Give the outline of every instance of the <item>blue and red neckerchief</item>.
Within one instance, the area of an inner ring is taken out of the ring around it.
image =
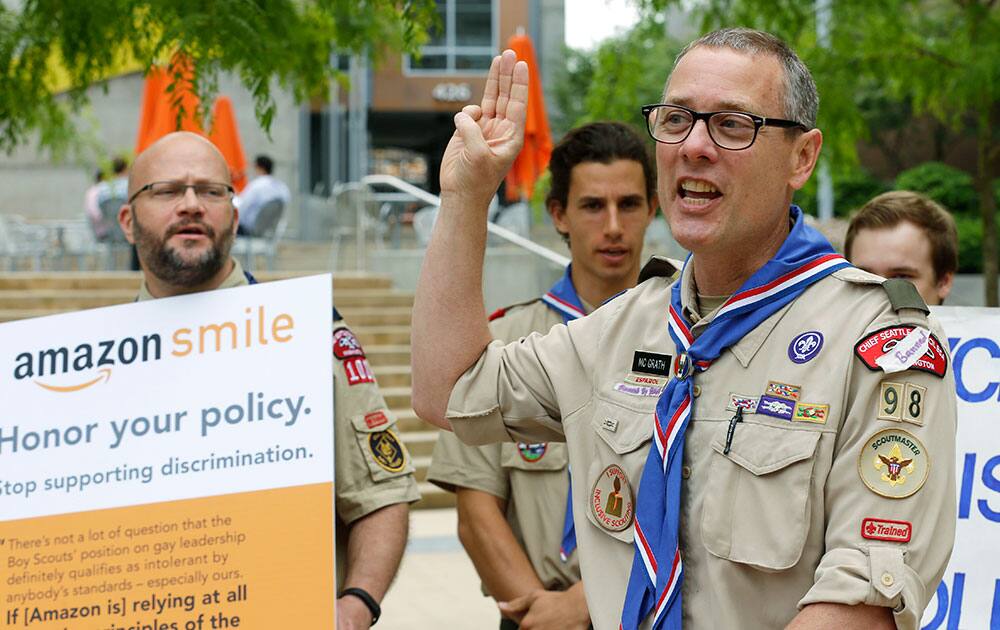
[[[571,265],[568,265],[564,274],[541,299],[548,306],[563,318],[563,323],[567,324],[573,320],[586,315],[582,302],[579,297],[573,284],[571,276]],[[577,544],[572,508],[572,476],[570,472],[562,538],[560,549],[560,557],[563,562],[567,562],[575,549]]]
[[[692,324],[685,319],[681,303],[681,281],[674,282],[668,314],[668,331],[678,350],[677,371],[659,398],[654,416],[653,440],[639,484],[634,529],[635,552],[624,603],[620,630],[636,630],[649,615],[653,615],[652,629],[680,630],[682,617],[681,594],[683,567],[679,546],[681,475],[685,433],[693,413],[693,375],[707,370],[724,350],[735,344],[769,317],[802,294],[809,286],[830,274],[849,265],[819,232],[805,224],[801,210],[793,204],[789,212],[794,224],[789,235],[773,258],[757,271],[719,309],[714,318],[696,339],[691,332]],[[689,255],[685,267],[692,262]]]

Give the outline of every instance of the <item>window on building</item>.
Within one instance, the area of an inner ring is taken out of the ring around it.
[[[431,32],[428,42],[423,46],[421,58],[406,56],[407,69],[412,73],[441,74],[446,73],[478,72],[488,70],[492,59],[496,52],[495,38],[496,0],[437,0],[438,26]]]

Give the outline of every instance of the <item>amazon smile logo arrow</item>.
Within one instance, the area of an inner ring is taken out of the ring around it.
[[[95,378],[81,384],[64,386],[49,385],[40,381],[34,381],[35,384],[47,390],[62,393],[75,392],[85,389],[102,381],[107,382],[110,378],[112,370],[109,368],[102,368],[98,371],[102,374]]]

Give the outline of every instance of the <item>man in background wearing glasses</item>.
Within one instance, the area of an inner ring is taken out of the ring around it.
[[[819,98],[810,73],[787,44],[764,32],[728,28],[702,37],[679,53],[660,104],[642,108],[656,148],[659,199],[676,241],[692,252],[676,282],[647,265],[637,286],[585,317],[506,346],[490,341],[479,296],[488,199],[522,145],[528,69],[508,51],[494,61],[482,106],[468,106],[455,117],[457,130],[441,163],[442,206],[418,287],[413,319],[413,403],[417,413],[469,442],[566,440],[573,476],[574,519],[588,605],[596,628],[915,628],[946,567],[954,534],[955,392],[941,330],[911,285],[880,278],[849,266],[790,202],[813,173],[823,138],[815,126]]]
[[[405,547],[408,523],[408,504],[419,498],[410,457],[392,429],[395,421],[382,397],[360,345],[334,308],[333,321],[335,432],[337,543],[337,629],[367,629],[379,618],[381,602],[397,569]],[[207,139],[189,132],[175,132],[157,141],[136,158],[130,175],[128,202],[119,211],[119,222],[128,240],[136,245],[145,279],[138,298],[144,300],[246,285],[257,282],[229,255],[238,222],[229,170],[222,155]],[[366,446],[378,442],[380,450]]]

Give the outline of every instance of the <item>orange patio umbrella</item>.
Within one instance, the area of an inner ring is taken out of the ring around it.
[[[145,82],[135,151],[137,155],[162,136],[177,130],[184,130],[206,135],[197,114],[199,100],[190,86],[191,68],[189,58],[177,54],[172,60],[169,67],[156,67],[150,70]],[[246,162],[231,101],[226,97],[219,97],[214,104],[212,130],[207,136],[222,153],[233,176],[234,187],[239,192],[246,184]],[[182,77],[172,92],[168,91],[174,73],[179,73]],[[182,106],[183,112],[178,127],[178,111]]]
[[[246,161],[231,100],[225,96],[221,96],[216,99],[213,107],[212,126],[208,137],[223,155],[231,172],[234,187],[239,193],[246,185]]]
[[[137,155],[162,136],[177,130],[185,130],[203,134],[202,128],[197,116],[198,98],[190,88],[190,60],[177,54],[171,61],[169,67],[155,67],[150,70],[146,78],[140,115],[139,129],[135,151]],[[172,73],[180,73],[181,79],[175,87],[173,92],[168,92]],[[179,106],[183,107],[183,116],[178,127],[178,116]]]
[[[552,142],[543,97],[541,78],[533,44],[530,38],[525,34],[516,34],[509,39],[508,47],[516,53],[518,60],[526,61],[529,71],[529,87],[525,133],[525,143],[506,178],[506,196],[508,201],[514,201],[530,198],[535,182],[548,166],[552,148]]]

